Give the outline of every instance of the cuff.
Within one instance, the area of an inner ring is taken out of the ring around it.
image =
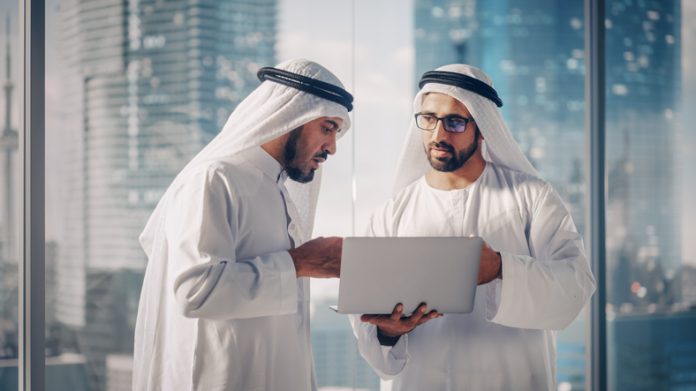
[[[401,367],[399,372],[405,365],[409,357],[408,350],[408,334],[404,334],[397,339],[396,343],[392,346],[386,346],[384,345],[380,346],[382,353],[385,358],[389,357],[396,362],[401,363]]]
[[[515,302],[519,302],[516,296],[518,289],[520,274],[521,272],[520,267],[524,268],[524,266],[513,254],[501,252],[503,278],[495,280],[496,282],[489,293],[486,317],[489,321],[504,325],[508,324],[507,320],[515,310]]]
[[[298,289],[297,276],[295,267],[290,254],[286,251],[275,253],[276,264],[280,280],[280,301],[279,314],[297,313]]]

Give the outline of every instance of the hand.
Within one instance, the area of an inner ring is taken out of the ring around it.
[[[296,269],[297,277],[305,277],[326,278],[339,277],[340,273],[340,269],[343,239],[339,237],[319,237],[305,243],[298,247],[288,251],[292,259]]]
[[[493,280],[499,276],[502,278],[502,260],[500,254],[492,249],[488,244],[484,242],[481,252],[478,279],[478,283],[479,285],[487,283]]]
[[[399,303],[395,307],[391,315],[361,315],[361,321],[376,325],[383,334],[390,337],[395,337],[400,336],[409,332],[432,319],[443,316],[443,314],[438,313],[435,309],[426,314],[427,308],[427,303],[421,303],[411,316],[407,317],[402,317],[403,311],[403,304]]]

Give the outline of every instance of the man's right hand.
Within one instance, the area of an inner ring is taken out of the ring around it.
[[[397,337],[407,333],[419,326],[430,320],[444,315],[434,310],[427,312],[427,303],[420,304],[410,317],[403,317],[403,304],[399,303],[395,307],[391,315],[361,315],[361,321],[373,324],[377,326],[382,334],[389,337]]]
[[[296,271],[298,277],[330,278],[339,277],[341,260],[343,238],[339,237],[319,237],[305,243],[298,247],[287,251],[292,258]]]

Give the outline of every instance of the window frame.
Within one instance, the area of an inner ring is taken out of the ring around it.
[[[18,340],[19,357],[18,364],[18,381],[19,391],[44,391],[45,384],[45,212],[45,72],[45,0],[19,0],[19,23],[20,51],[22,58],[20,95],[22,104],[20,117],[19,158],[22,175],[23,193],[21,199],[22,215],[19,228],[19,241],[21,245],[19,265]]]
[[[605,0],[584,0],[585,18],[585,107],[585,138],[586,142],[585,169],[587,176],[588,193],[586,197],[585,218],[587,222],[585,235],[587,248],[597,285],[597,290],[591,299],[589,321],[586,325],[586,340],[588,344],[585,362],[586,374],[584,387],[588,390],[598,390],[602,391],[607,389],[606,319],[606,243],[605,180],[606,176],[605,163],[605,21]]]

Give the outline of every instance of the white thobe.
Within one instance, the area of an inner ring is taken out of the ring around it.
[[[194,175],[174,193],[172,206],[166,220],[167,258],[163,264],[148,263],[141,298],[136,329],[134,376],[134,390],[316,390],[310,344],[309,313],[309,280],[297,277],[293,262],[287,250],[304,242],[297,212],[289,198],[284,182],[287,176],[278,162],[259,147],[239,154],[227,161],[215,162]]]
[[[576,318],[595,288],[595,282],[586,258],[582,241],[567,209],[548,183],[525,174],[488,163],[480,177],[466,188],[448,191],[431,188],[423,177],[406,188],[373,214],[368,229],[368,236],[480,236],[502,256],[502,278],[477,287],[474,311],[468,314],[449,314],[430,321],[403,335],[393,348],[380,346],[374,325],[360,322],[356,316],[351,318],[361,354],[383,379],[394,379],[393,390],[551,390],[555,388],[555,330],[563,329]]]

